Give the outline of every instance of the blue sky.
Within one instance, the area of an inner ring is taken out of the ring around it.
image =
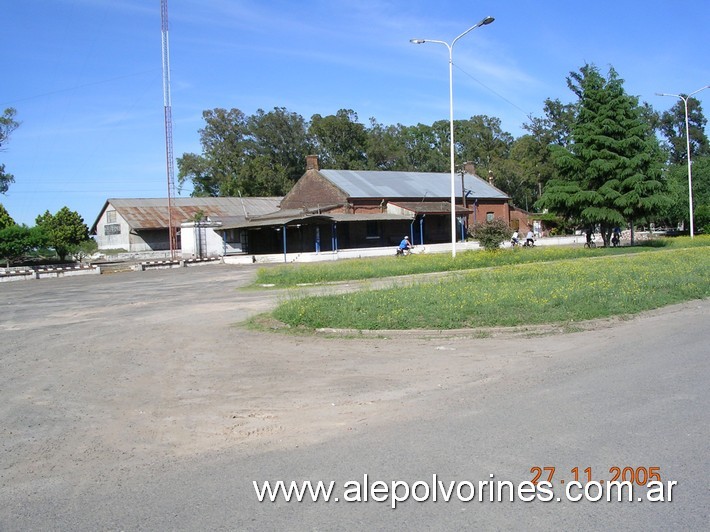
[[[411,37],[449,41],[483,18],[491,15],[497,20],[466,35],[454,47],[454,109],[457,120],[480,114],[501,118],[503,129],[519,137],[528,115],[541,116],[545,98],[574,101],[564,78],[587,62],[596,64],[605,73],[611,64],[625,81],[626,90],[662,112],[676,103],[675,98],[655,96],[655,92],[688,93],[710,83],[710,9],[705,2],[602,0],[594,2],[547,1],[363,0],[169,0],[173,130],[175,159],[187,152],[201,153],[198,130],[203,126],[201,111],[218,107],[239,109],[248,115],[281,106],[308,119],[314,114],[329,115],[342,108],[353,109],[365,125],[371,117],[384,124],[429,124],[448,117],[448,52],[442,44],[411,45]],[[0,200],[16,222],[34,225],[35,217],[47,210],[53,213],[65,205],[81,214],[90,226],[108,197],[163,197],[167,195],[161,57],[160,0],[6,0],[2,8],[4,41],[0,58],[0,109],[15,107],[21,125],[0,154],[0,160],[17,180]],[[710,117],[709,90],[697,95]]]

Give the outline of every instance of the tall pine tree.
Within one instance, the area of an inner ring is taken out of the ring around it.
[[[661,177],[662,152],[650,127],[643,119],[637,98],[627,95],[623,87],[623,82],[612,67],[605,79],[594,65],[587,64],[567,78],[568,87],[578,96],[577,112],[571,131],[571,143],[567,146],[552,146],[553,159],[560,177],[549,181],[537,206],[589,227],[600,226],[605,245],[608,245],[613,227],[627,225],[631,226],[660,212],[667,202]]]

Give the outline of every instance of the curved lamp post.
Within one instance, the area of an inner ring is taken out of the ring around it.
[[[450,44],[442,40],[424,39],[412,39],[409,41],[415,44],[432,43],[437,43],[445,45],[449,52],[449,92],[450,114],[450,149],[451,181],[451,224],[452,246],[452,257],[456,257],[456,225],[455,202],[456,198],[455,193],[455,157],[453,101],[453,47],[457,41],[476,28],[492,23],[495,19],[490,16],[488,16],[456,37]]]
[[[693,207],[692,184],[692,167],[690,145],[688,107],[688,99],[692,96],[706,89],[710,88],[709,84],[685,96],[681,94],[655,93],[660,96],[671,96],[676,97],[682,100],[684,104],[685,116],[686,138],[688,175],[689,195],[689,214],[690,234],[691,240],[694,236],[694,220]]]

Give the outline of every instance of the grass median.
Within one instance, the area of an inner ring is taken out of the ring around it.
[[[394,276],[406,276],[426,273],[459,271],[508,265],[555,261],[569,259],[614,256],[639,253],[651,250],[676,249],[698,246],[710,246],[710,235],[691,239],[686,237],[674,238],[660,238],[645,242],[640,245],[609,248],[586,249],[581,247],[547,247],[502,249],[497,252],[470,251],[459,253],[454,259],[448,253],[430,254],[416,254],[405,257],[384,257],[310,263],[274,265],[258,269],[255,284],[262,287],[285,288],[302,285],[373,279]]]
[[[670,246],[660,249],[636,248],[634,253],[608,255],[587,253],[580,258],[552,259],[547,253],[545,260],[496,265],[458,272],[436,281],[416,282],[410,286],[395,286],[378,290],[367,289],[352,293],[320,296],[303,296],[294,294],[283,301],[273,312],[274,318],[292,327],[304,329],[331,328],[365,330],[448,329],[561,323],[632,314],[684,301],[707,298],[710,294],[710,248],[698,241],[692,243],[695,247]]]

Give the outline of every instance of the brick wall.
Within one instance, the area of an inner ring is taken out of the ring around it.
[[[467,207],[475,211],[475,213],[470,214],[468,220],[469,224],[485,222],[487,218],[488,213],[492,213],[494,219],[503,219],[507,224],[511,224],[511,216],[509,204],[505,201],[483,200],[478,202],[477,206],[467,202]]]
[[[284,198],[281,203],[281,209],[315,208],[347,203],[347,197],[343,192],[321,176],[316,169],[309,169],[294,186]]]

